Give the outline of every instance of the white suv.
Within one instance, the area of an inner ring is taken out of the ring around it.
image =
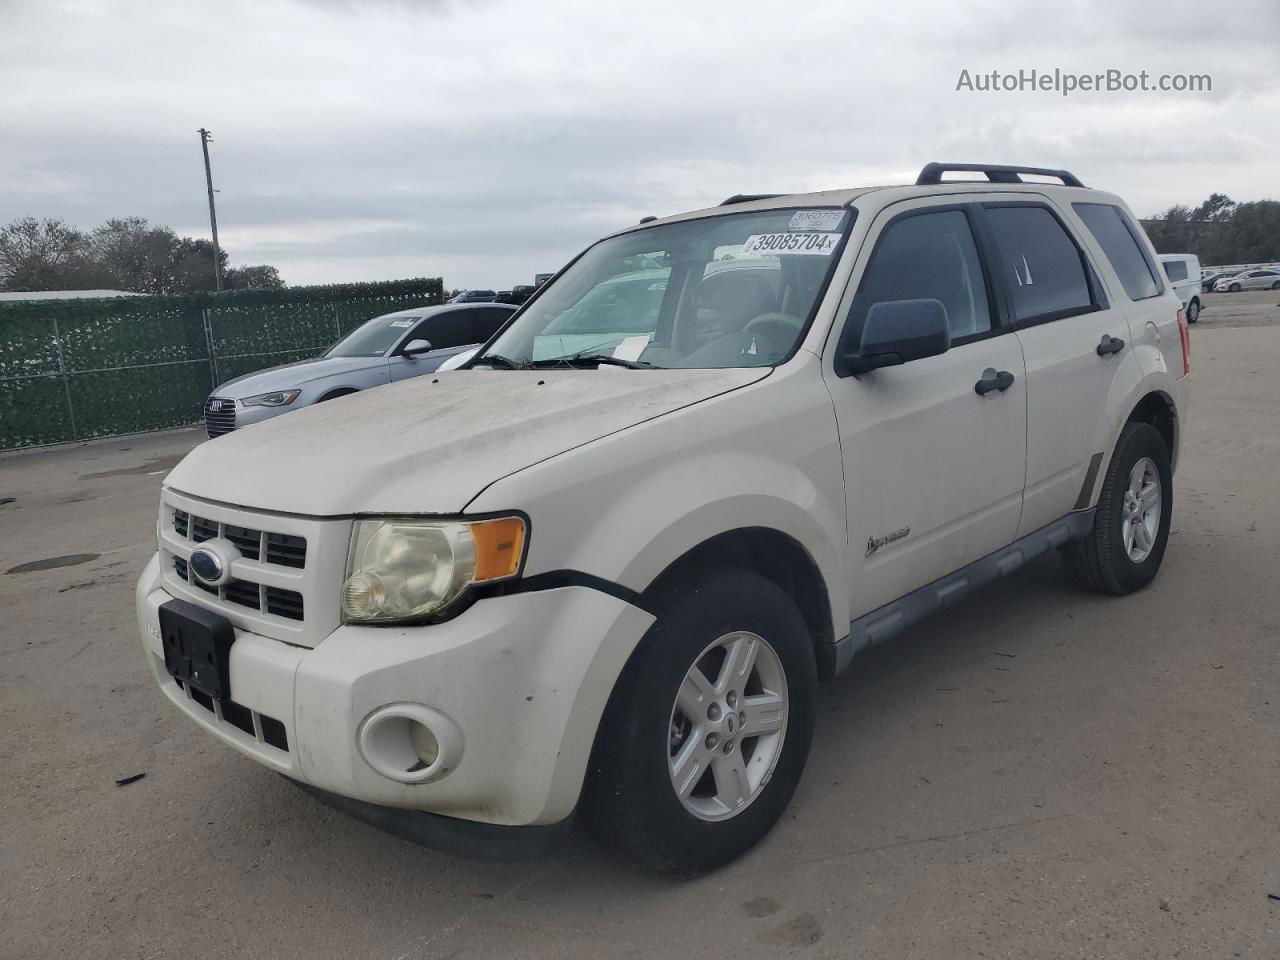
[[[801,777],[814,727],[815,685],[848,668],[856,653],[1051,548],[1061,549],[1069,575],[1089,589],[1124,595],[1153,580],[1166,547],[1189,364],[1187,327],[1149,243],[1122,202],[1059,171],[930,163],[914,185],[733,199],[718,207],[641,224],[593,244],[540,291],[467,367],[303,410],[195,449],[164,481],[156,553],[136,589],[137,612],[148,664],[167,699],[211,734],[344,810],[414,839],[481,857],[532,853],[557,841],[577,813],[631,856],[662,869],[692,873],[726,862],[758,841],[780,817]],[[977,171],[987,182],[943,180],[948,170]],[[1020,173],[1057,176],[1063,184],[1023,183]]]

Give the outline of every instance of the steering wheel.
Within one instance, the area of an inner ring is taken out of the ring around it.
[[[781,342],[788,343],[793,342],[803,325],[803,321],[794,315],[775,312],[770,312],[759,315],[748,322],[743,329],[747,332],[761,334],[770,339],[776,339]]]

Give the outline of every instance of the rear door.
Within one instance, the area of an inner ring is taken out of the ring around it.
[[[854,266],[859,286],[845,294],[839,343],[858,343],[867,312],[875,302],[923,298],[940,300],[947,310],[952,346],[945,354],[842,378],[824,364],[839,430],[847,499],[848,568],[852,616],[857,617],[1009,544],[1013,539],[1020,511],[1025,464],[1026,408],[1022,354],[1017,338],[999,325],[999,314],[977,242],[972,204],[939,205],[936,199],[895,204],[878,214]],[[1004,372],[1013,375],[1007,387],[979,393],[976,386]]]
[[[1065,218],[1047,199],[983,204],[985,220],[1000,262],[999,278],[1006,292],[1026,365],[1027,415],[1027,469],[1022,514],[1017,535],[1022,537],[1087,505],[1106,451],[1097,449],[1098,437],[1111,431],[1099,428],[1113,416],[1120,387],[1115,376],[1132,339],[1125,313],[1111,304],[1091,260]],[[1147,281],[1155,296],[1162,287],[1151,275]]]

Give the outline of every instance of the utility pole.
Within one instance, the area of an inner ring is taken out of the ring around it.
[[[200,127],[199,132],[201,140],[208,194],[209,211],[214,252],[214,270],[216,291],[222,291],[222,282],[220,256],[215,206],[208,147],[208,143],[212,138],[209,131]]]

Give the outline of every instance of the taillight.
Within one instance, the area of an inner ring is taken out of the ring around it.
[[[1177,319],[1182,350],[1183,358],[1183,374],[1186,375],[1191,371],[1190,356],[1190,334],[1189,325],[1185,311],[1180,308],[1177,313]]]

